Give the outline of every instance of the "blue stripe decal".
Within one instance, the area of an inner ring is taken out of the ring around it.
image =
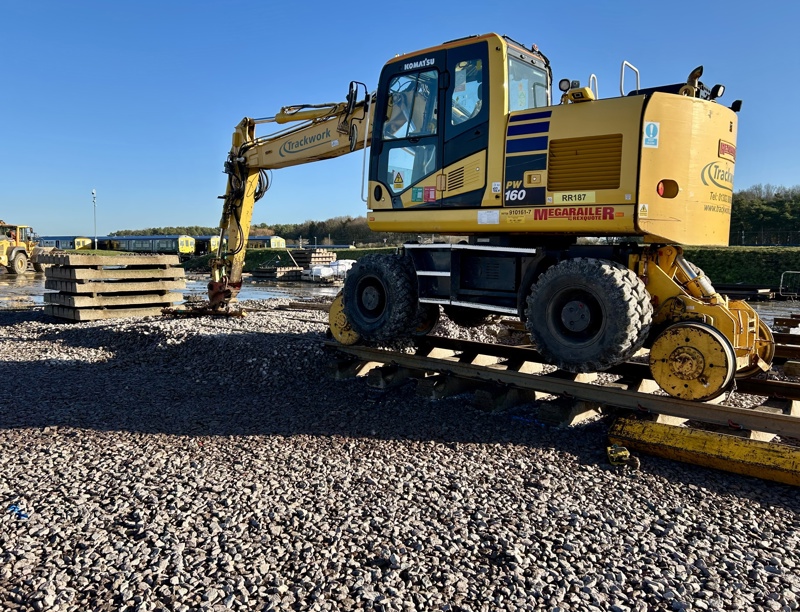
[[[544,133],[549,132],[549,121],[522,125],[510,126],[508,127],[507,136],[514,136],[527,134]]]
[[[538,119],[547,118],[551,117],[551,111],[546,111],[542,112],[528,113],[511,117],[509,121],[514,122],[524,121]]]
[[[541,137],[528,138],[517,140],[507,140],[506,153],[516,153],[532,151],[543,151],[547,149],[548,142],[548,138],[546,135]]]

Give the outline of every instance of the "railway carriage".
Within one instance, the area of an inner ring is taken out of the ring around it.
[[[92,249],[94,239],[82,236],[41,236],[38,241],[39,246],[46,247],[51,247],[63,250],[86,249]]]
[[[129,235],[127,236],[110,236],[98,241],[102,248],[108,250],[141,253],[177,254],[183,260],[195,255],[195,238],[187,235],[152,235],[148,236],[138,235]]]

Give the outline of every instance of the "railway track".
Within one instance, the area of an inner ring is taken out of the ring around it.
[[[712,402],[692,402],[664,395],[650,378],[649,368],[645,363],[628,362],[601,374],[575,375],[547,367],[533,347],[482,343],[435,336],[415,338],[413,347],[402,351],[363,346],[345,346],[329,343],[340,354],[339,371],[341,375],[369,375],[374,386],[388,387],[414,377],[420,389],[436,397],[475,390],[492,398],[496,407],[557,396],[560,414],[554,419],[552,414],[546,419],[564,426],[573,424],[588,416],[608,412],[625,415],[612,426],[609,439],[635,450],[796,485],[800,485],[800,448],[792,442],[800,439],[800,383],[754,378],[737,381],[735,392],[759,396],[749,408],[725,405],[726,395]],[[777,353],[785,359],[800,352],[800,345],[780,345]],[[704,425],[692,428],[679,426],[687,423]]]

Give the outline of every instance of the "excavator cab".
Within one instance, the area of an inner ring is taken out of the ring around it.
[[[490,168],[499,169],[503,154],[506,112],[510,111],[547,106],[550,102],[550,71],[544,57],[508,39],[492,35],[462,39],[392,60],[384,67],[378,85],[369,172],[370,186],[369,207],[373,210],[472,208],[496,204],[497,197],[486,189]],[[498,39],[514,47],[514,54],[497,53]],[[512,89],[507,102],[505,88],[507,78]]]

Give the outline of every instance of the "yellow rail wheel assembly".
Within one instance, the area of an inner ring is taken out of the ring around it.
[[[754,350],[758,357],[768,365],[771,364],[775,355],[775,344],[772,332],[763,320],[759,320],[758,329],[758,337],[756,341]],[[734,376],[738,379],[743,379],[748,378],[763,371],[756,363],[745,368],[738,370]]]
[[[348,320],[344,312],[343,296],[340,292],[332,303],[329,312],[329,323],[331,332],[335,340],[341,344],[346,345],[352,345],[358,343],[361,337],[350,325]]]
[[[650,369],[657,384],[670,395],[687,400],[702,401],[714,399],[726,391],[733,379],[736,371],[736,356],[732,345],[722,333],[707,324],[696,322],[679,322],[669,327],[656,338],[650,353]]]
[[[438,323],[440,316],[440,310],[437,304],[420,303],[418,307],[417,318],[417,325],[411,334],[418,337],[428,335],[435,327]]]

